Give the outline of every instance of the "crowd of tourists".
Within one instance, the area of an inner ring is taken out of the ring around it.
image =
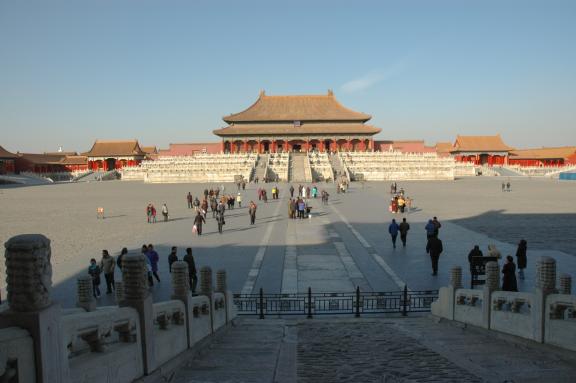
[[[123,248],[117,257],[111,256],[107,250],[102,250],[102,257],[98,263],[95,258],[90,259],[90,264],[88,268],[88,273],[92,279],[92,290],[94,298],[101,298],[101,293],[100,287],[101,283],[101,275],[104,275],[106,286],[106,294],[112,294],[116,288],[114,281],[116,268],[122,273],[123,259],[128,253],[127,248]],[[159,284],[161,280],[158,274],[160,257],[154,248],[153,244],[144,244],[141,249],[141,253],[146,261],[146,275],[150,289],[154,286],[154,279]],[[197,272],[194,258],[192,254],[192,248],[188,247],[185,251],[182,261],[186,262],[188,266],[189,285],[193,294],[196,294],[197,278]],[[168,269],[171,274],[173,263],[179,260],[177,252],[177,247],[173,246],[167,257]]]
[[[405,192],[403,188],[398,189],[396,182],[392,182],[390,189],[390,193],[392,197],[389,204],[389,211],[393,213],[393,214],[400,213],[410,212],[412,208],[413,201],[411,197],[405,196]]]

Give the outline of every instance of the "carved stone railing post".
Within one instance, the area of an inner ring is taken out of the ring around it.
[[[115,291],[114,289],[115,294],[115,298],[118,305],[120,306],[124,298],[124,285],[122,280],[118,281],[116,281],[114,282],[115,286],[114,284]]]
[[[226,270],[222,269],[217,271],[216,276],[216,291],[224,294],[224,306],[226,317],[226,323],[230,322],[230,305],[233,304],[231,293],[227,291],[227,277]]]
[[[485,269],[486,281],[483,290],[482,322],[483,327],[490,328],[491,306],[491,296],[494,291],[500,290],[500,271],[498,263],[494,261],[486,262]]]
[[[564,273],[560,275],[560,293],[562,294],[571,295],[571,275]]]
[[[5,243],[7,298],[9,305],[9,310],[0,313],[0,328],[14,326],[26,329],[33,339],[34,347],[36,374],[36,382],[41,383],[66,382],[68,378],[68,362],[65,356],[65,352],[62,348],[62,337],[60,331],[61,310],[59,304],[52,304],[50,296],[52,281],[51,255],[50,240],[41,234],[28,234],[13,237]]]
[[[177,261],[172,264],[172,285],[173,291],[172,298],[183,302],[185,306],[188,348],[192,347],[191,336],[191,331],[194,331],[191,327],[191,319],[189,314],[192,310],[192,303],[191,301],[192,297],[189,284],[189,274],[188,263],[183,261]]]
[[[535,299],[533,303],[532,308],[534,315],[534,330],[533,339],[540,342],[544,342],[545,311],[546,313],[546,298],[548,295],[556,293],[556,263],[555,259],[547,256],[543,256],[537,261],[536,276],[536,284],[534,293]]]
[[[455,290],[458,289],[462,288],[462,269],[460,266],[456,266],[451,268],[450,279],[450,284]]]
[[[96,303],[93,295],[92,278],[90,275],[83,275],[77,278],[77,307],[83,308],[87,311],[94,311],[96,308]]]
[[[156,365],[154,331],[153,304],[152,298],[149,294],[148,286],[146,260],[142,254],[126,254],[123,259],[123,274],[124,297],[121,306],[134,308],[139,313],[140,331],[145,374],[149,374],[156,369]]]
[[[211,332],[214,332],[213,314],[214,308],[213,290],[212,275],[212,269],[208,266],[203,266],[200,270],[200,294],[207,296],[210,300],[210,308],[211,328]]]

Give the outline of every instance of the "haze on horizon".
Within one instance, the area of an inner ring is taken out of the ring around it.
[[[60,145],[67,151],[87,151],[95,139],[139,139],[141,144],[167,147],[170,142],[219,141],[211,130],[225,126],[222,117],[245,109],[255,101],[261,88],[268,94],[324,94],[331,88],[342,105],[374,116],[369,123],[383,129],[376,139],[424,139],[430,146],[439,141],[453,141],[457,134],[472,135],[501,134],[506,143],[518,148],[548,146],[576,145],[576,2],[567,0],[535,1],[530,0],[492,1],[314,1],[271,2],[267,1],[80,1],[76,0],[34,1],[0,1],[0,145],[11,151],[31,152],[56,151]]]

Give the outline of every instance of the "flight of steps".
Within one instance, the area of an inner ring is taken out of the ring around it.
[[[333,170],[334,174],[334,180],[335,180],[339,179],[341,175],[345,175],[346,173],[345,169],[343,166],[338,154],[336,153],[331,153],[333,154],[329,154],[329,160]]]
[[[254,173],[252,179],[253,180],[257,177],[259,181],[259,182],[263,182],[264,179],[267,173],[268,161],[268,155],[266,154],[260,154],[256,163],[256,165]]]
[[[289,170],[289,178],[290,182],[312,182],[311,176],[310,165],[308,161],[307,153],[291,153],[290,157]]]

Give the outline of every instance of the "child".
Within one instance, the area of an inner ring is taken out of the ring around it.
[[[100,278],[101,270],[96,261],[93,257],[90,261],[90,265],[88,269],[88,273],[92,278],[93,294],[95,298],[99,298],[101,294],[100,291],[99,286],[101,282]]]

